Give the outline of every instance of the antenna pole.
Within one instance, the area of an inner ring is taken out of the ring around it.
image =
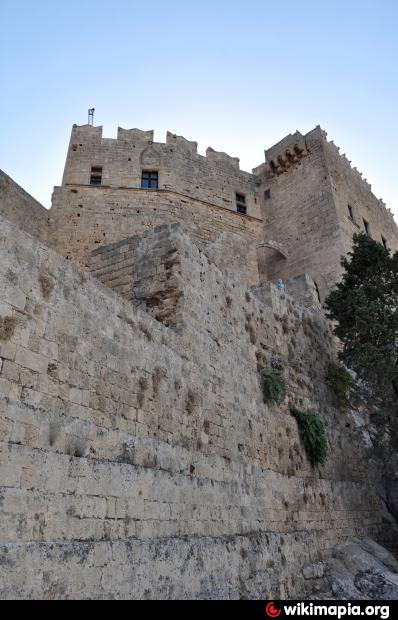
[[[90,108],[88,111],[88,124],[92,126],[94,125],[94,118],[95,108]]]

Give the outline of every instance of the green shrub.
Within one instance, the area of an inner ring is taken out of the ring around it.
[[[312,466],[314,467],[319,464],[323,464],[327,458],[328,447],[324,424],[315,413],[309,411],[303,412],[299,411],[296,409],[292,409],[292,413],[297,421],[300,437],[303,443],[309,460]]]
[[[273,402],[280,405],[285,399],[286,395],[286,382],[282,375],[277,370],[270,368],[268,368],[261,371],[264,402],[267,403]]]
[[[332,364],[329,370],[327,378],[327,382],[334,393],[336,397],[338,405],[343,411],[349,408],[349,400],[348,396],[353,384],[352,378],[348,371],[342,366],[336,364]]]

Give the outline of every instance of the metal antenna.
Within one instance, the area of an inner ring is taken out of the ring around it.
[[[95,108],[90,108],[88,111],[88,124],[92,126],[94,125],[94,118]]]

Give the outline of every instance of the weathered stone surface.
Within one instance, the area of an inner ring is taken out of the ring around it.
[[[334,557],[328,560],[326,566],[327,578],[321,581],[321,597],[354,600],[398,600],[398,563],[394,557],[372,540],[366,538],[361,540],[355,539],[347,541],[337,546],[333,553]],[[319,597],[319,590],[314,588],[318,592],[315,597]]]
[[[23,230],[45,241],[48,234],[48,211],[38,202],[1,170],[0,171],[0,216],[1,216],[13,222]]]
[[[374,196],[369,185],[351,165],[345,156],[340,155],[336,146],[327,140],[327,134],[318,127],[304,136],[299,133],[287,137],[266,152],[266,165],[254,171],[259,181],[258,192],[262,200],[263,226],[263,239],[272,239],[280,244],[288,255],[287,260],[277,251],[270,251],[260,258],[260,277],[265,280],[288,279],[306,273],[317,283],[322,303],[331,287],[341,275],[340,257],[351,250],[353,233],[364,231],[364,220],[368,221],[371,236],[379,242],[384,238],[391,249],[398,250],[398,229],[391,212],[386,209],[384,204]],[[286,151],[295,152],[295,144],[303,152],[292,161],[287,155]],[[272,171],[271,161],[278,166],[276,172]],[[350,217],[349,205],[354,217]],[[282,164],[277,161],[281,156]]]
[[[315,309],[306,309],[271,285],[249,289],[214,265],[178,226],[170,226],[146,233],[144,244],[148,251],[158,248],[147,265],[148,285],[161,281],[154,265],[162,265],[171,243],[178,256],[180,298],[177,307],[178,329],[174,331],[118,295],[77,269],[3,219],[0,228],[0,272],[2,313],[19,317],[15,331],[0,354],[3,363],[0,376],[1,548],[0,580],[2,597],[71,598],[295,598],[308,590],[302,567],[326,560],[334,547],[352,535],[378,537],[383,529],[381,503],[367,469],[368,450],[357,427],[347,428],[347,420],[335,408],[326,381],[326,369],[336,354],[328,322]],[[326,424],[330,453],[326,466],[314,471],[308,462],[289,405],[317,410]],[[277,359],[288,385],[287,400],[279,407],[264,405],[258,369],[275,363]],[[40,280],[44,272],[56,283],[49,296],[44,296]],[[26,299],[23,310],[15,310],[13,303],[18,294]],[[146,261],[140,260],[133,267],[143,276]],[[9,270],[19,275],[11,282],[5,278]]]
[[[0,320],[2,326],[0,348],[0,598],[160,598],[300,598],[311,595],[350,598],[395,598],[397,562],[371,538],[393,546],[397,539],[395,459],[386,472],[373,448],[372,408],[364,397],[349,413],[338,411],[325,376],[337,353],[329,325],[319,310],[321,302],[340,274],[340,255],[350,250],[352,234],[366,220],[373,236],[398,250],[398,232],[390,214],[318,127],[304,137],[298,132],[266,151],[266,162],[250,174],[239,170],[239,160],[209,148],[205,158],[197,154],[197,144],[170,133],[165,144],[154,142],[153,132],[119,129],[117,140],[103,139],[102,128],[74,126],[62,186],[55,189],[52,209],[48,213],[8,178],[0,175]],[[325,425],[329,449],[326,465],[315,469],[310,466],[290,407],[316,411]],[[288,385],[285,401],[278,406],[264,404],[260,374],[267,367],[279,370]],[[158,171],[159,189],[141,189],[142,170]],[[101,186],[90,186],[91,166],[102,166]],[[280,291],[269,280],[285,279],[286,291]],[[355,217],[348,219],[348,203]]]
[[[390,511],[398,522],[398,454],[393,454],[387,466],[386,478],[387,480],[387,504]]]
[[[304,136],[297,131],[266,151],[266,162],[249,173],[240,170],[238,159],[209,148],[205,157],[197,154],[197,144],[168,132],[165,143],[154,142],[154,131],[126,130],[119,127],[117,139],[103,138],[102,127],[73,126],[62,185],[54,190],[52,208],[47,212],[4,174],[0,178],[0,213],[27,231],[48,242],[57,251],[85,270],[92,250],[142,233],[159,225],[180,223],[212,260],[228,271],[228,264],[242,281],[254,285],[265,281],[288,280],[307,273],[315,283],[322,303],[341,273],[340,257],[351,249],[353,233],[365,230],[365,221],[373,238],[394,250],[398,250],[398,230],[391,213],[372,193],[370,186],[318,126]],[[141,175],[146,169],[158,172],[158,189],[141,188]],[[89,185],[92,165],[102,169],[101,185]],[[238,212],[238,195],[244,198],[246,214]]]

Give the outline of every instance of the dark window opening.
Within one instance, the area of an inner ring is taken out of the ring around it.
[[[271,191],[272,190],[269,189],[265,190],[264,195],[264,200],[269,200],[271,197]]]
[[[91,169],[90,181],[90,185],[94,185],[98,186],[102,184],[102,171],[103,171],[102,167],[96,166],[92,166]]]
[[[372,236],[370,234],[370,227],[369,222],[368,222],[364,219],[363,218],[364,227],[365,231],[368,236]]]
[[[348,205],[348,210],[349,216],[351,220],[354,220],[353,214],[353,210],[351,206],[352,205]]]
[[[244,194],[236,193],[236,201],[237,211],[242,214],[247,214],[246,196]]]
[[[158,172],[156,171],[143,171],[142,173],[142,177],[141,188],[144,189],[158,189]]]
[[[382,235],[382,242],[385,249],[388,250],[387,241]]]

